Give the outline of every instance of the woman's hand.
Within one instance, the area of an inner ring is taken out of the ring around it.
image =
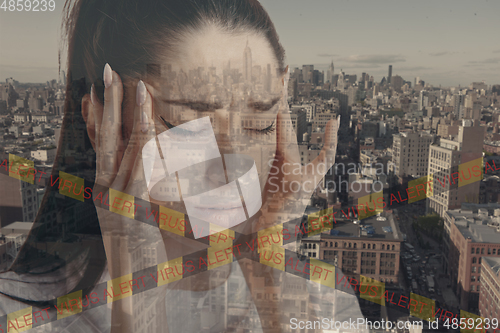
[[[94,107],[95,133],[94,148],[96,152],[96,183],[102,186],[108,187],[145,200],[149,200],[144,174],[142,160],[142,147],[151,139],[155,137],[155,132],[153,118],[153,107],[152,98],[143,82],[138,81],[135,102],[133,129],[127,145],[125,146],[124,137],[122,130],[122,110],[123,88],[121,80],[117,73],[113,71],[107,63],[104,73],[105,90],[104,95],[104,105],[101,105],[95,95],[95,90],[92,90],[92,103]]]
[[[279,181],[275,181],[274,184],[280,184],[279,193],[285,198],[295,201],[295,215],[288,211],[287,222],[301,217],[313,193],[328,171],[334,165],[337,146],[337,138],[340,121],[340,116],[335,119],[331,119],[325,127],[323,147],[316,158],[307,165],[302,166],[298,147],[298,143],[295,134],[291,138],[287,133],[287,127],[292,125],[287,98],[289,72],[283,80],[284,92],[283,102],[277,117],[277,146],[275,159],[272,169]],[[254,226],[254,232],[287,221],[279,220],[269,213]]]
[[[104,106],[99,101],[92,86],[91,95],[82,101],[82,112],[96,155],[96,170],[95,185],[93,193],[107,257],[109,274],[112,279],[125,276],[138,269],[134,263],[131,248],[140,253],[140,261],[144,260],[142,247],[154,248],[158,254],[156,259],[160,262],[167,261],[159,229],[134,220],[135,205],[129,208],[122,204],[125,200],[134,201],[133,197],[149,201],[149,197],[142,162],[142,149],[149,140],[154,139],[156,134],[152,116],[153,112],[152,98],[142,80],[137,85],[135,100],[133,129],[127,144],[124,139],[122,116],[122,104],[124,89],[119,76],[107,63],[104,70]],[[133,307],[137,296],[122,299],[113,303],[112,312],[112,332],[131,332],[133,326],[132,317],[128,315]],[[107,207],[99,207],[100,201],[95,197],[100,194],[102,202],[108,193],[108,204],[112,207],[115,203],[114,198],[121,196],[116,205],[129,214],[122,214],[108,210]],[[159,288],[154,293],[160,297],[164,288]],[[158,243],[162,246],[153,247]]]

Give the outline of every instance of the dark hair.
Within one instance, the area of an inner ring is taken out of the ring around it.
[[[143,0],[139,1],[121,0],[91,0],[77,2],[71,10],[66,3],[66,8],[69,12],[66,23],[70,37],[69,72],[73,79],[85,77],[89,84],[101,78],[104,66],[108,62],[123,80],[144,78],[147,64],[160,64],[164,52],[170,50],[175,51],[175,45],[184,31],[195,30],[209,21],[229,31],[249,29],[263,34],[270,43],[280,67],[283,71],[284,52],[271,19],[257,0]]]
[[[63,122],[57,156],[52,173],[57,178],[61,171],[83,178],[86,184],[92,184],[95,176],[95,154],[89,140],[81,112],[82,97],[89,92],[92,82],[102,88],[102,74],[105,63],[109,63],[124,81],[135,80],[146,76],[149,64],[158,64],[164,56],[160,50],[170,50],[175,52],[175,43],[184,31],[197,29],[206,23],[213,23],[229,31],[249,29],[262,34],[270,43],[281,71],[284,71],[284,52],[269,16],[257,0],[67,0],[65,7],[66,15],[63,24],[68,37],[68,62],[66,96]],[[79,258],[80,263],[83,259],[90,265],[81,279],[73,282],[73,290],[82,290],[87,294],[97,282],[105,266],[105,253],[96,212],[92,204],[60,195],[57,184],[48,187],[29,236],[9,271],[31,275],[54,271],[54,264],[46,264],[52,257],[44,252],[44,244],[48,243],[61,254],[68,249],[63,245],[72,242],[76,245],[76,234],[93,235],[85,238],[93,241],[79,242],[79,251],[88,253],[85,259]],[[30,299],[20,299],[12,295],[7,295],[22,301],[38,303],[51,299],[44,297],[34,297]],[[71,266],[71,259],[58,259],[60,268]],[[102,101],[102,89],[96,88],[98,97]],[[79,152],[80,156],[75,156],[74,152]],[[55,297],[65,294],[66,290]]]

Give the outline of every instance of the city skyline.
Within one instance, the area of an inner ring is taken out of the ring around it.
[[[359,75],[364,71],[374,76],[376,82],[387,76],[387,66],[393,64],[393,75],[399,75],[409,82],[418,77],[435,86],[467,86],[470,82],[483,81],[488,85],[497,84],[497,74],[500,70],[500,48],[491,43],[490,32],[498,31],[500,24],[494,16],[500,8],[500,3],[488,1],[469,3],[461,1],[444,1],[427,6],[403,2],[340,1],[333,4],[323,0],[317,0],[307,4],[296,0],[280,1],[262,0],[262,4],[272,18],[286,52],[286,63],[293,67],[300,67],[304,64],[314,64],[317,69],[326,71],[330,62],[334,62],[336,74],[342,69],[346,73]],[[59,29],[63,4],[57,3],[55,12],[36,13],[0,12],[2,32],[10,28],[11,33],[0,35],[0,79],[11,77],[22,82],[43,82],[58,77],[58,52],[61,42]],[[65,54],[61,54],[61,69],[65,69]]]

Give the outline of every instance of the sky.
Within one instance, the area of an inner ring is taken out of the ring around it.
[[[325,71],[332,60],[337,74],[341,69],[347,74],[356,74],[360,76],[363,71],[373,76],[379,82],[387,73],[389,64],[393,64],[393,75],[399,75],[411,82],[417,77],[435,86],[447,86],[468,85],[472,82],[483,81],[487,84],[500,84],[500,45],[498,41],[500,0],[476,0],[472,1],[452,0],[425,0],[417,1],[395,0],[260,0],[272,19],[286,51],[286,62],[292,67],[300,67],[304,64],[314,64],[317,69]],[[61,46],[61,17],[64,0],[56,0],[56,10],[52,12],[12,12],[0,10],[0,80],[10,77],[22,82],[43,82],[58,77],[58,51]]]

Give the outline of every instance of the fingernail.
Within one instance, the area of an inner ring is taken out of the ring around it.
[[[96,100],[94,84],[92,84],[91,89],[90,95],[91,99],[91,102],[94,107],[96,104]]]
[[[145,111],[142,111],[141,116],[141,122],[140,129],[141,127],[141,132],[146,133],[148,132],[149,126],[149,120],[147,115]]]
[[[112,84],[112,70],[109,64],[107,62],[104,69],[104,71],[103,78],[106,89],[107,88]]]
[[[146,99],[147,90],[145,85],[142,80],[140,80],[137,87],[136,96],[136,102],[138,106],[142,106],[145,103]]]

